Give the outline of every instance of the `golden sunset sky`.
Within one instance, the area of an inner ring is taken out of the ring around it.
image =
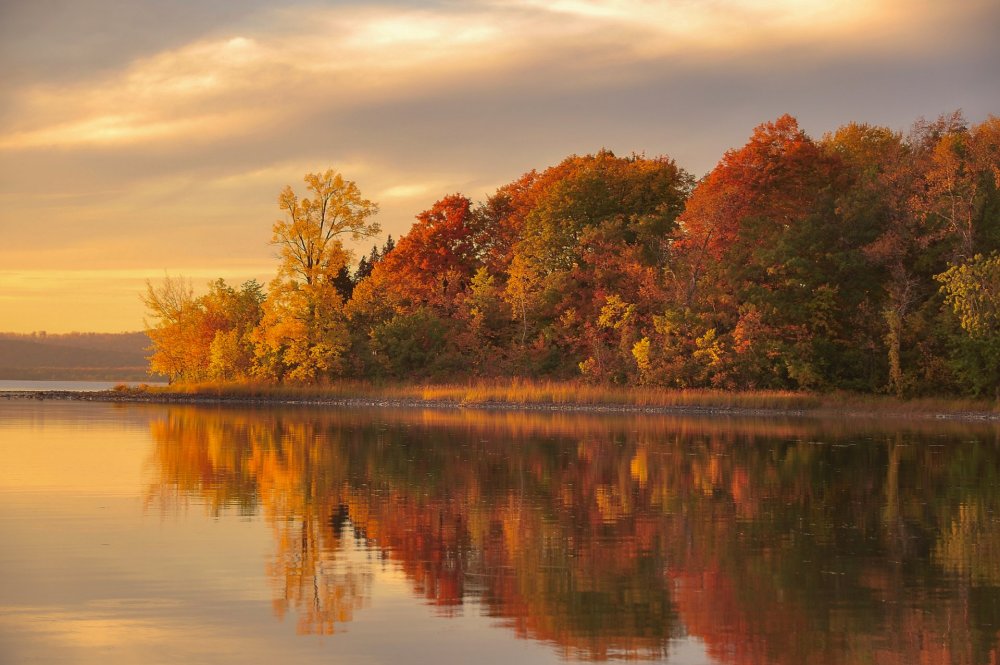
[[[961,108],[972,123],[1000,112],[1000,4],[995,0],[775,0],[509,0],[358,2],[233,0],[9,0],[0,4],[0,331],[127,331],[144,327],[139,293],[147,279],[158,281],[166,274],[190,278],[197,290],[213,278],[269,281],[277,264],[270,237],[278,193],[286,183],[301,191],[304,173],[334,167],[380,204],[383,230],[399,237],[416,214],[446,194],[460,192],[477,201],[527,171],[606,147],[618,153],[667,154],[698,177],[711,169],[727,148],[742,146],[756,125],[790,112],[814,138],[852,120],[906,130],[914,120]]]

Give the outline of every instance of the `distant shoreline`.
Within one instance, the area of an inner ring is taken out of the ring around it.
[[[0,401],[85,401],[89,402],[177,405],[254,406],[287,406],[353,408],[453,409],[491,411],[568,412],[590,414],[685,415],[753,417],[866,418],[931,421],[951,421],[1000,423],[1000,412],[976,410],[951,410],[942,406],[925,410],[894,409],[887,405],[874,408],[823,404],[794,408],[683,404],[658,405],[654,404],[590,403],[519,401],[484,401],[470,402],[451,399],[422,399],[413,397],[339,396],[264,394],[218,394],[164,391],[110,390],[84,392],[66,390],[44,390],[40,391],[0,391]]]

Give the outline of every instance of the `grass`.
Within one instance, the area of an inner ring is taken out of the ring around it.
[[[329,399],[360,399],[416,401],[470,405],[616,406],[659,408],[696,408],[883,413],[914,415],[963,412],[996,413],[998,405],[992,401],[953,398],[949,399],[927,398],[905,400],[892,397],[841,392],[825,393],[767,390],[738,392],[703,389],[679,389],[592,385],[579,382],[512,379],[445,384],[417,384],[405,383],[379,384],[360,381],[342,381],[316,386],[279,385],[256,383],[206,383],[139,388],[146,394],[183,394],[235,399],[254,399],[284,401],[309,401]]]

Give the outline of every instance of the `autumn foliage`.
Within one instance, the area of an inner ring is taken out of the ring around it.
[[[995,340],[968,323],[995,306],[994,262],[1000,247],[1000,118],[970,126],[958,112],[915,124],[909,134],[853,122],[819,139],[808,136],[788,114],[756,128],[744,146],[727,151],[716,167],[698,181],[667,157],[619,156],[604,150],[525,174],[478,203],[459,193],[447,195],[418,215],[410,231],[356,261],[345,240],[377,236],[376,205],[362,196],[356,184],[331,171],[306,176],[308,196],[301,198],[289,187],[278,198],[283,217],[273,228],[282,263],[249,329],[221,309],[168,282],[148,292],[154,368],[181,382],[210,378],[320,384],[340,377],[430,381],[507,377],[569,379],[611,384],[734,389],[845,389],[865,392],[994,394],[1000,387]],[[216,283],[213,299],[230,286]]]

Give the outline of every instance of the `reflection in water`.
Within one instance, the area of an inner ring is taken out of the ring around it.
[[[1000,452],[992,430],[953,425],[948,429],[877,431],[855,423],[639,417],[611,419],[562,414],[428,412],[241,412],[175,408],[152,426],[159,479],[149,498],[166,502],[195,496],[213,511],[261,512],[274,531],[275,553],[268,567],[277,615],[294,612],[302,632],[333,633],[368,604],[374,571],[388,563],[404,573],[412,589],[445,615],[456,614],[471,598],[517,635],[550,643],[568,658],[594,660],[613,658],[668,659],[671,642],[691,635],[704,641],[710,655],[723,663],[994,663],[1000,660]]]

